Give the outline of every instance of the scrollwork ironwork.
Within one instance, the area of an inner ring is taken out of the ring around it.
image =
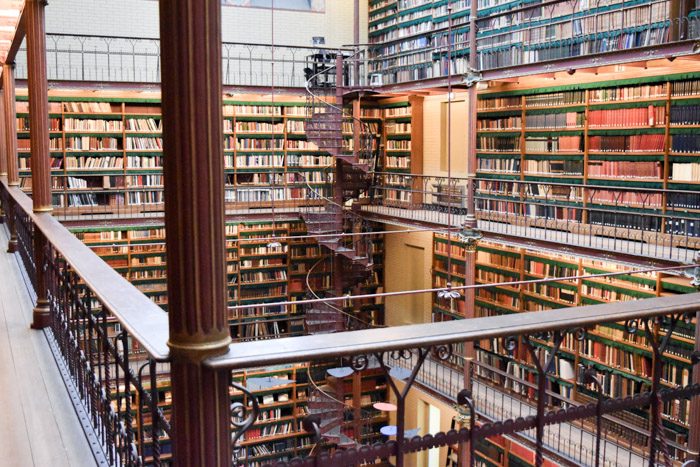
[[[443,361],[447,361],[453,354],[453,346],[450,344],[446,344],[442,345],[439,345],[432,348],[432,353],[438,360]]]
[[[257,399],[249,389],[232,381],[229,386],[245,394],[251,402],[251,406],[247,406],[239,402],[232,403],[230,407],[231,413],[231,422],[232,428],[231,441],[231,445],[233,449],[233,462],[235,466],[240,448],[236,446],[238,442],[244,434],[256,421],[260,412],[259,405]]]
[[[350,362],[350,366],[353,370],[357,371],[361,371],[366,369],[369,365],[369,357],[364,354],[359,355],[355,355],[351,357]]]

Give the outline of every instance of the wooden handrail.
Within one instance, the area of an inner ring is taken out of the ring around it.
[[[674,313],[700,312],[700,293],[694,293],[626,302],[568,308],[547,312],[526,312],[515,314],[424,324],[346,332],[333,334],[296,337],[277,339],[272,343],[268,340],[231,344],[226,354],[207,359],[206,364],[210,367],[219,369],[223,368],[238,369],[304,361],[313,361],[396,350],[420,348],[549,331],[592,327],[599,324],[649,318]]]
[[[125,279],[50,214],[44,213],[33,213],[31,199],[18,187],[9,187],[6,176],[1,176],[0,181],[1,186],[13,200],[16,205],[28,215],[35,228],[39,230],[56,251],[60,253],[73,270],[85,283],[102,305],[104,309],[114,316],[134,340],[156,361],[167,361],[169,357],[169,348],[167,344],[169,334],[167,313],[154,303],[133,285]]]

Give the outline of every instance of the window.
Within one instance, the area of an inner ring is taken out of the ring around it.
[[[323,11],[325,6],[325,0],[275,0],[275,8],[292,10],[309,11]],[[222,5],[251,7],[270,8],[272,5],[272,0],[222,0]]]

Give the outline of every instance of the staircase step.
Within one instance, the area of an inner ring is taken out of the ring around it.
[[[358,443],[341,432],[339,435],[339,439],[335,442],[338,448],[345,449],[349,449],[357,446],[359,444]]]
[[[324,435],[335,428],[341,427],[344,422],[342,415],[338,417],[330,418],[323,419],[320,426],[320,431],[322,435]]]
[[[340,314],[337,310],[330,308],[326,310],[322,309],[314,308],[306,312],[306,316],[320,317],[327,316],[331,315],[332,316]]]

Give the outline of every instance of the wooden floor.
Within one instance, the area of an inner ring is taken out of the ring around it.
[[[44,333],[30,329],[32,303],[18,266],[16,256],[6,253],[8,236],[4,225],[0,225],[0,466],[92,466],[96,464],[50,349]]]

